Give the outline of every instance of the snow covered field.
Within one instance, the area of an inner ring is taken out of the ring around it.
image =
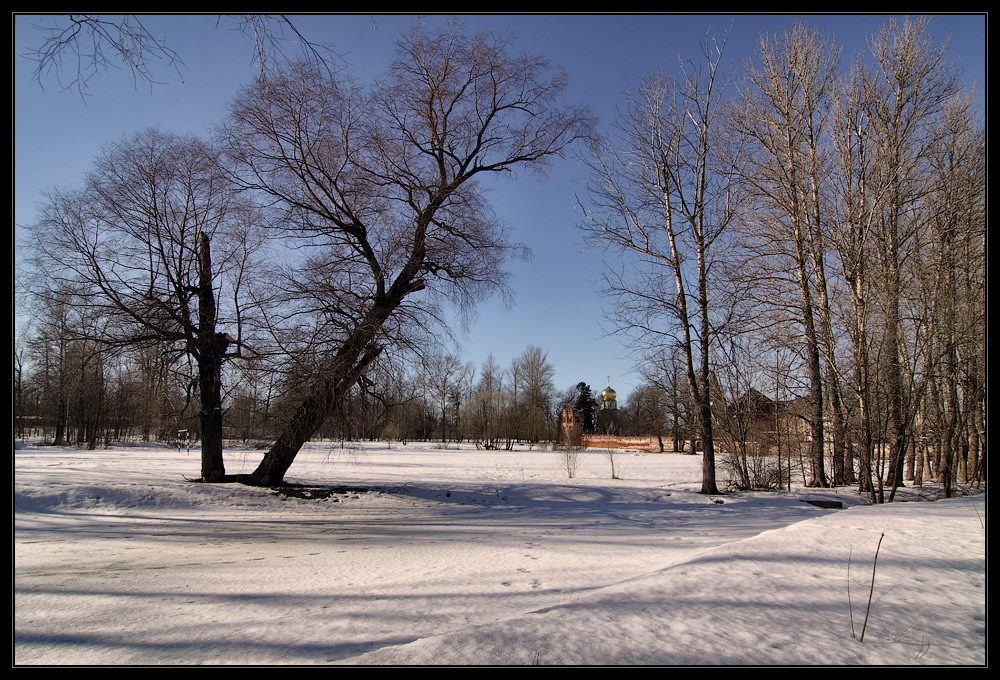
[[[297,498],[235,484],[211,485],[188,483],[199,471],[198,454],[145,445],[92,451],[15,446],[14,664],[41,664],[986,664],[985,495],[930,502],[867,506],[853,488],[712,496],[698,495],[701,459],[692,455],[627,453],[616,456],[617,481],[604,454],[587,451],[574,478],[568,478],[561,453],[545,451],[481,452],[463,445],[311,444],[289,471],[288,481],[309,485],[363,487],[320,498]],[[227,449],[227,473],[250,472],[262,451]],[[865,639],[861,640],[876,548],[883,533]],[[841,500],[846,509],[822,509],[803,499]],[[907,490],[907,498],[933,496],[933,488]]]

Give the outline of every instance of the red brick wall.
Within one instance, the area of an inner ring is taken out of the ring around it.
[[[651,452],[660,452],[660,446],[658,438],[653,436],[626,436],[604,435],[582,435],[581,442],[584,447],[592,448],[636,449]]]

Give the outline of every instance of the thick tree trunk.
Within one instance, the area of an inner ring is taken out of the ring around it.
[[[196,339],[196,352],[199,374],[199,386],[201,405],[200,417],[202,444],[201,479],[206,482],[221,482],[225,475],[222,445],[223,432],[222,421],[221,367],[229,340],[227,336],[216,333],[216,314],[209,237],[202,231],[199,235],[199,249],[198,258],[199,270],[198,309],[199,323]]]
[[[230,340],[223,334],[213,334],[200,349],[198,362],[201,405],[200,420],[202,443],[202,480],[208,482],[218,482],[223,480],[225,473],[223,457],[223,429],[221,383],[221,370],[223,357]]]
[[[296,410],[291,419],[255,471],[248,477],[239,481],[256,486],[275,486],[283,483],[284,477],[301,448],[322,425],[336,405],[341,402],[349,390],[381,351],[379,346],[370,344],[371,338],[365,338],[369,333],[357,333],[354,342],[345,343],[323,376]]]
[[[826,380],[825,389],[829,404],[829,412],[833,433],[833,486],[855,482],[847,441],[848,436],[845,413],[836,366],[836,346],[832,326],[832,313],[825,273],[825,266],[822,250],[821,240],[820,246],[814,245],[812,250],[819,298],[819,319],[822,331],[826,368]]]
[[[703,440],[702,494],[718,494],[715,466],[715,452],[713,427],[710,361],[710,344],[711,330],[708,314],[707,264],[705,255],[706,249],[700,230],[695,230],[698,234],[697,240],[699,303],[699,315],[701,327],[701,340],[700,344],[702,388],[700,392],[700,402],[698,406],[701,416],[701,432]]]
[[[797,220],[794,224],[794,232],[802,318],[806,347],[810,385],[810,395],[808,420],[810,429],[810,448],[811,472],[807,487],[828,487],[829,483],[826,476],[824,462],[825,446],[823,396],[823,379],[820,355],[820,346],[814,322],[814,310],[810,288],[810,281],[806,266],[807,256],[804,246],[804,238]]]
[[[702,475],[702,487],[700,493],[705,494],[719,494],[717,485],[714,460],[715,455],[713,426],[711,412],[711,405],[708,399],[709,391],[706,385],[703,396],[703,403],[699,405],[701,426],[703,466]]]
[[[822,388],[822,379],[818,347],[814,346],[815,338],[810,319],[807,334],[813,336],[810,338],[809,355],[810,383],[811,383],[809,425],[810,429],[810,446],[811,474],[807,487],[828,487],[829,483],[825,473],[825,442]]]
[[[427,209],[427,214],[418,221],[411,258],[388,290],[380,293],[372,306],[346,339],[322,372],[320,378],[309,395],[302,401],[277,439],[253,473],[239,481],[256,486],[275,486],[283,483],[284,477],[302,446],[319,428],[364,372],[383,350],[375,341],[384,323],[408,295],[424,289],[426,284],[417,276],[424,262],[425,253],[423,245],[426,229],[436,205]]]
[[[904,402],[902,368],[898,350],[899,342],[899,314],[897,305],[890,301],[890,313],[887,323],[885,350],[888,355],[886,377],[888,396],[888,414],[891,442],[888,471],[885,482],[887,486],[897,487],[904,486],[903,476],[908,432],[907,433]]]
[[[846,416],[839,388],[832,383],[837,379],[835,374],[828,378],[828,389],[831,400],[831,417],[833,429],[834,449],[834,485],[852,484],[856,482]]]

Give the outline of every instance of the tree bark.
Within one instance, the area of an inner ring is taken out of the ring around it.
[[[198,259],[199,273],[198,304],[199,326],[196,338],[196,354],[199,373],[199,386],[201,406],[200,417],[202,444],[202,480],[206,482],[219,482],[224,479],[222,403],[221,390],[221,370],[224,356],[229,343],[228,336],[216,332],[216,313],[209,236],[201,231],[198,238],[199,248]]]
[[[301,448],[322,425],[334,407],[341,402],[349,390],[369,365],[376,359],[382,348],[371,343],[374,332],[360,332],[361,328],[339,351],[308,396],[303,400],[282,432],[254,472],[239,481],[256,486],[275,486],[283,483],[284,477]]]

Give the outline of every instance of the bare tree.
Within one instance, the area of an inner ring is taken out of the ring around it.
[[[53,77],[63,90],[75,90],[82,96],[88,94],[90,80],[114,68],[123,68],[130,72],[136,84],[157,82],[156,70],[161,67],[172,69],[179,75],[184,63],[181,57],[171,46],[165,35],[158,34],[144,15],[116,15],[70,14],[32,18],[41,37],[41,44],[28,48],[27,56],[36,63],[34,78],[40,85],[49,77]],[[289,46],[295,45],[300,54],[318,64],[326,65],[338,61],[330,46],[309,40],[286,15],[247,14],[218,17],[217,24],[235,22],[240,33],[253,43],[254,60],[263,71],[286,58]]]
[[[672,451],[683,452],[693,421],[690,395],[690,391],[684,389],[685,375],[682,359],[675,349],[655,353],[645,359],[641,365],[642,374],[650,385],[654,387],[659,393],[663,404],[664,418],[668,420],[664,427],[670,430],[672,441]]]
[[[99,327],[78,326],[71,330],[111,348],[165,343],[175,355],[187,355],[196,359],[201,410],[202,477],[206,482],[223,479],[221,369],[225,357],[240,344],[240,300],[243,295],[245,267],[257,244],[253,241],[258,213],[237,195],[218,162],[218,153],[201,140],[149,130],[106,147],[82,190],[53,193],[34,232],[38,272],[43,279],[35,293],[44,300],[61,291],[71,291],[70,303],[103,320]]]
[[[638,387],[632,391],[623,409],[628,415],[628,434],[637,435],[656,434],[660,439],[660,449],[662,450],[662,436],[666,430],[665,421],[665,405],[667,400],[664,390],[652,384],[647,383]]]
[[[945,58],[946,43],[938,47],[932,46],[927,19],[906,19],[901,22],[893,20],[870,38],[869,45],[875,65],[866,78],[867,110],[877,146],[879,167],[886,189],[875,231],[880,309],[884,319],[884,353],[886,357],[886,381],[892,442],[888,482],[894,486],[902,483],[903,462],[909,439],[914,409],[915,390],[908,388],[905,372],[908,360],[901,348],[907,345],[904,303],[907,286],[907,267],[921,219],[916,207],[927,189],[927,163],[935,141],[934,122],[944,106],[957,92],[957,74]]]
[[[677,82],[660,73],[646,77],[639,92],[629,98],[627,112],[619,119],[618,136],[598,147],[589,161],[593,175],[589,187],[589,206],[583,206],[583,226],[593,243],[629,258],[620,275],[612,266],[607,291],[618,301],[614,318],[619,329],[635,333],[640,344],[659,352],[665,346],[680,346],[684,359],[688,386],[697,414],[703,453],[702,493],[718,493],[715,475],[715,450],[711,406],[710,359],[713,334],[723,320],[711,281],[713,258],[733,217],[731,198],[731,149],[727,149],[720,106],[723,84],[720,68],[723,44],[706,39],[704,65],[688,65]]]
[[[567,444],[561,452],[561,458],[569,479],[573,479],[579,468],[580,462],[580,452],[578,448]]]
[[[832,174],[836,215],[830,241],[837,254],[842,278],[846,291],[842,301],[847,332],[851,347],[849,379],[844,381],[856,406],[856,416],[847,438],[857,444],[858,471],[860,487],[875,503],[880,497],[876,485],[874,460],[876,441],[875,375],[873,355],[877,353],[874,337],[875,278],[872,271],[875,223],[886,191],[875,166],[878,152],[866,107],[866,76],[862,61],[856,60],[840,84],[831,131]]]
[[[984,401],[980,370],[984,351],[985,305],[984,257],[985,213],[984,137],[975,114],[974,99],[964,92],[947,102],[936,124],[935,143],[930,152],[931,189],[922,205],[928,227],[917,236],[922,245],[920,261],[925,264],[917,273],[925,293],[921,295],[926,323],[922,326],[928,337],[928,371],[933,408],[925,410],[928,421],[924,423],[940,444],[939,481],[943,484],[946,498],[952,496],[952,485],[961,469],[965,482],[973,478],[979,460],[977,415]],[[973,473],[968,472],[971,448]]]
[[[35,367],[36,401],[35,415],[39,417],[45,434],[51,426],[53,444],[62,445],[66,442],[69,414],[69,401],[70,379],[69,354],[73,339],[70,330],[73,324],[72,309],[67,301],[68,295],[62,290],[40,302],[34,309],[33,328],[28,347],[28,358]]]
[[[14,384],[13,388],[15,437],[24,440],[26,428],[25,379],[25,362],[27,349],[23,343],[23,335],[15,335],[13,352],[14,360]]]
[[[488,450],[498,450],[502,447],[508,450],[512,449],[514,438],[510,394],[504,387],[504,372],[496,361],[494,356],[491,352],[480,366],[479,378],[474,391],[467,403],[472,434],[476,441],[476,447]]]
[[[463,379],[466,374],[471,371],[471,367],[462,362],[457,356],[450,354],[433,354],[422,359],[422,369],[428,383],[431,395],[437,403],[441,418],[441,442],[447,441],[449,408],[454,407],[456,411],[458,406],[454,403],[456,384]]]
[[[757,276],[774,281],[787,279],[788,293],[796,296],[796,320],[801,324],[810,385],[811,475],[809,486],[828,486],[824,462],[825,437],[824,418],[824,376],[829,377],[831,387],[837,384],[831,310],[826,279],[824,233],[827,217],[824,189],[828,172],[821,158],[832,88],[838,63],[838,53],[823,35],[798,24],[787,33],[760,37],[757,54],[760,64],[747,67],[748,88],[741,97],[734,120],[748,142],[739,173],[744,186],[746,236],[743,240],[762,269]],[[842,435],[840,401],[834,398],[837,434]]]
[[[289,235],[312,248],[304,268],[315,275],[309,285],[312,308],[299,310],[323,318],[329,330],[322,348],[323,363],[306,396],[248,482],[261,485],[279,484],[302,446],[386,345],[396,344],[411,326],[429,323],[435,294],[445,294],[468,309],[484,295],[504,288],[503,262],[517,251],[488,209],[478,179],[520,168],[536,170],[590,130],[587,112],[559,104],[566,77],[537,56],[509,54],[507,41],[490,35],[470,36],[456,29],[429,36],[417,30],[403,39],[387,77],[364,89],[346,78],[302,61],[265,74],[236,98],[224,133],[246,188],[264,196],[285,213],[280,217]],[[419,306],[411,301],[422,292]]]
[[[890,485],[889,501],[903,480],[905,456],[915,449],[916,419],[926,394],[936,403],[942,403],[938,373],[948,365],[947,346],[938,333],[951,325],[945,311],[962,304],[955,294],[960,287],[945,284],[955,261],[950,259],[955,250],[940,225],[957,217],[954,205],[971,207],[960,220],[973,214],[980,179],[964,185],[960,196],[935,168],[941,158],[949,157],[945,119],[958,91],[957,75],[945,58],[945,46],[932,46],[927,20],[893,20],[869,38],[870,62],[859,56],[844,83],[831,129],[837,216],[831,242],[837,252],[847,293],[845,318],[853,353],[850,386],[858,408],[852,438],[857,441],[861,488],[877,503],[885,500],[885,484]],[[924,433],[933,439],[932,414],[925,411]],[[880,462],[887,445],[887,475]],[[971,261],[979,259],[973,246]]]
[[[553,383],[554,369],[547,359],[547,355],[541,348],[531,345],[518,357],[514,360],[513,373],[516,366],[521,375],[519,397],[515,395],[515,406],[520,425],[520,435],[535,443],[552,434],[555,425],[552,421],[555,388]]]

